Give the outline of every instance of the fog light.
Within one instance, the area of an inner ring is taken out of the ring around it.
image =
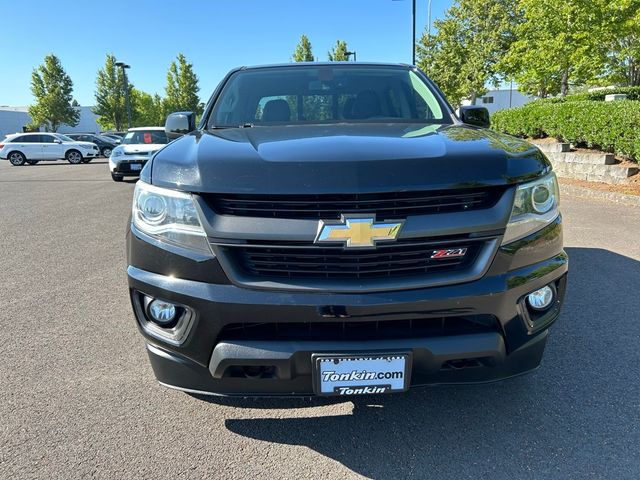
[[[176,316],[176,305],[160,300],[153,300],[149,305],[148,310],[150,315],[155,322],[160,325],[167,325],[174,321]]]
[[[531,293],[527,297],[527,301],[530,307],[536,310],[544,310],[548,308],[552,303],[554,299],[554,290],[550,286],[546,286],[542,288]]]

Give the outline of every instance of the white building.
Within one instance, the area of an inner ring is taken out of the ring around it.
[[[476,100],[476,105],[480,105],[486,107],[491,114],[499,110],[518,107],[536,99],[537,97],[525,95],[516,89],[499,89],[497,90],[490,90]],[[462,105],[470,105],[469,100],[463,100]]]
[[[30,124],[32,120],[28,112],[28,107],[24,106],[13,107],[7,106],[0,106],[0,139],[4,138],[6,135],[15,133],[22,132],[24,127]],[[70,133],[74,132],[95,133],[99,133],[101,129],[97,122],[97,117],[91,110],[92,107],[77,107],[80,111],[80,119],[78,124],[75,128],[67,125],[61,125],[58,130],[59,133]]]

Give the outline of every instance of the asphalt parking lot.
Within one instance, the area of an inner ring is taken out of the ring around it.
[[[59,162],[14,168],[0,160],[0,478],[362,478],[512,479],[529,478],[640,478],[640,313],[640,209],[564,197],[565,241],[571,262],[569,288],[562,317],[552,330],[542,368],[531,375],[494,385],[421,389],[403,395],[345,401],[273,400],[207,400],[157,386],[143,344],[134,324],[126,287],[124,237],[134,183],[114,183],[110,178],[104,158],[83,166]]]

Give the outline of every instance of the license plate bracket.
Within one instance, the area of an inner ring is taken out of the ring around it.
[[[312,354],[314,392],[318,395],[329,396],[334,395],[345,396],[402,392],[409,389],[411,375],[412,353],[406,352],[343,353],[330,353]]]

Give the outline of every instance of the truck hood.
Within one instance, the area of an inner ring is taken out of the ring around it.
[[[534,178],[550,171],[550,163],[538,149],[525,141],[488,130],[462,125],[366,124],[348,125],[328,125],[235,128],[205,132],[198,131],[177,139],[157,153],[142,178],[156,185],[198,192],[282,194],[287,193],[337,193],[401,191],[511,184]]]

